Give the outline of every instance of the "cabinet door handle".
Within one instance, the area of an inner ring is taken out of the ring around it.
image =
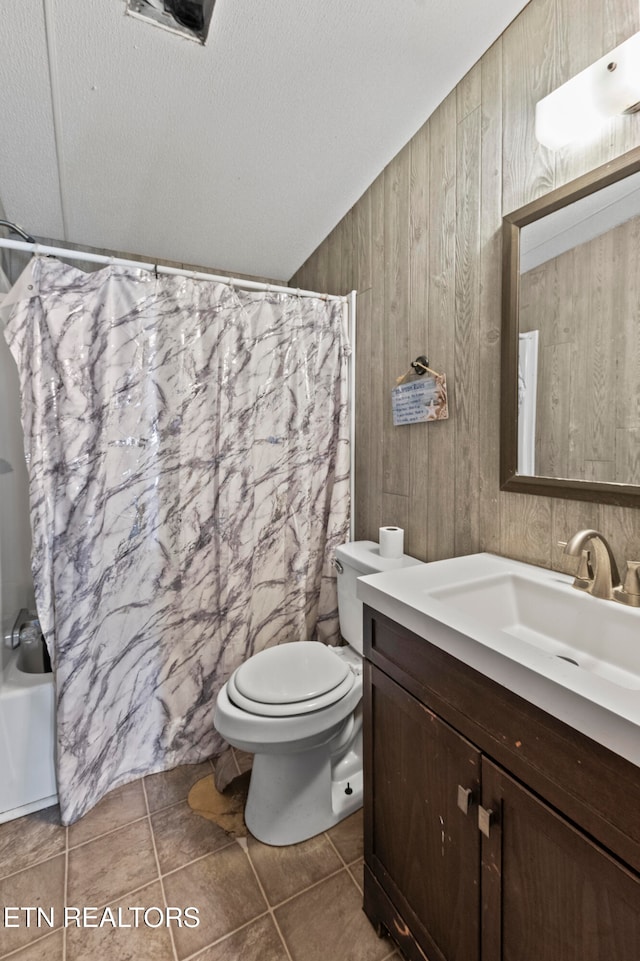
[[[481,805],[478,806],[478,826],[480,831],[489,839],[491,824],[495,822],[494,810],[485,808]]]
[[[461,785],[458,785],[457,790],[457,805],[463,814],[467,815],[469,811],[470,807],[473,802],[473,793],[471,789],[462,787]]]

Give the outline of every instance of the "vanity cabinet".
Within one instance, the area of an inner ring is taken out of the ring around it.
[[[410,961],[599,961],[637,961],[640,957],[640,773],[636,767],[365,605],[365,858],[364,909],[374,925],[389,932]]]
[[[368,819],[367,834],[372,833],[371,857],[366,860],[395,904],[401,905],[401,915],[417,931],[430,959],[444,957],[453,961],[475,961],[478,957],[480,902],[479,898],[480,836],[472,816],[463,817],[457,806],[457,784],[461,784],[476,796],[480,784],[481,752],[383,673],[372,667],[371,674],[372,693],[371,720],[375,744],[367,760],[373,759],[372,790],[366,792],[365,815]]]

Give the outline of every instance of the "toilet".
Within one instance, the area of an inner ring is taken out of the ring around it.
[[[244,819],[253,836],[267,844],[281,846],[300,842],[324,831],[358,809],[362,803],[363,785],[362,762],[362,664],[363,642],[362,603],[356,598],[356,581],[359,576],[422,563],[406,555],[392,559],[380,557],[378,543],[371,541],[354,541],[336,548],[334,564],[337,572],[340,631],[348,646],[334,648],[315,641],[288,642],[256,653],[235,670],[218,695],[213,726],[230,745],[255,755]]]

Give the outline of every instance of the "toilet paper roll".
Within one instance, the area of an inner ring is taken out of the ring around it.
[[[403,555],[404,547],[404,530],[398,527],[389,526],[379,528],[379,550],[380,556],[384,558],[395,559],[399,558]]]

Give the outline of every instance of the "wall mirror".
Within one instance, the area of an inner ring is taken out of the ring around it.
[[[501,489],[640,507],[640,147],[506,216],[503,222],[503,303],[501,381]]]

